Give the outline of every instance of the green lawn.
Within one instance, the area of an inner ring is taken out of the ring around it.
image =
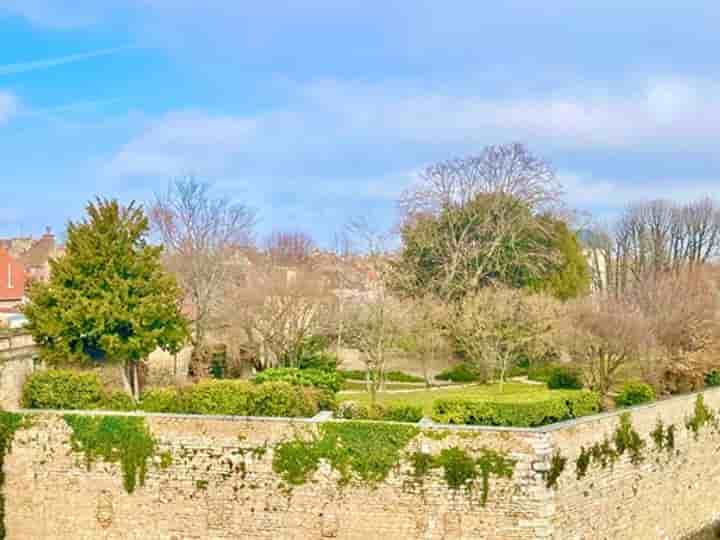
[[[421,390],[425,387],[423,383],[401,383],[390,382],[386,383],[386,390],[412,390],[414,389]],[[343,384],[342,390],[361,392],[364,392],[366,387],[366,382],[355,380],[346,380]]]
[[[378,394],[378,402],[385,403],[398,403],[422,405],[425,413],[430,415],[434,400],[442,398],[467,398],[481,400],[490,400],[495,402],[522,403],[542,400],[560,394],[566,394],[567,390],[550,390],[544,385],[528,384],[511,382],[505,384],[502,392],[500,392],[500,385],[496,383],[457,388],[445,388],[433,390],[421,390],[409,392],[399,392],[395,393],[389,392]],[[342,401],[354,400],[363,403],[369,403],[370,398],[368,392],[345,392],[339,395]]]

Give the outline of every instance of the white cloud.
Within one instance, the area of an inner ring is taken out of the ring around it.
[[[0,91],[0,125],[6,122],[17,113],[19,106],[19,101],[16,96],[11,93]]]
[[[0,76],[16,74],[39,70],[72,63],[113,54],[130,49],[129,45],[123,47],[119,47],[103,49],[82,53],[44,59],[40,60],[0,65]]]
[[[566,171],[562,171],[558,176],[566,191],[566,200],[573,206],[585,209],[599,208],[618,209],[637,201],[652,199],[664,199],[685,202],[707,196],[720,198],[720,179],[689,178],[685,179],[660,179],[651,183],[616,179],[612,180],[596,178],[591,175]]]
[[[250,139],[255,129],[255,120],[225,115],[215,115],[198,111],[180,111],[169,113],[155,121],[148,124],[143,133],[123,146],[106,167],[106,172],[116,176],[167,176],[189,171],[200,171],[205,174],[219,171],[236,153],[240,152]]]
[[[714,146],[720,132],[720,84],[714,81],[682,79],[661,79],[650,81],[636,91],[613,95],[606,89],[598,88],[584,94],[577,92],[529,98],[495,99],[477,95],[454,95],[421,88],[322,81],[305,88],[306,96],[317,104],[324,104],[327,112],[336,115],[339,124],[351,132],[420,143],[475,143],[508,138],[543,142],[566,148],[590,147],[615,148],[667,145],[691,142],[707,147]]]
[[[542,155],[549,149],[572,152],[631,155],[635,150],[672,151],[714,151],[720,132],[720,86],[715,82],[678,79],[658,79],[616,97],[597,89],[568,97],[560,95],[521,99],[498,99],[469,95],[452,95],[399,82],[379,84],[357,83],[327,80],[294,87],[285,109],[264,111],[251,115],[220,115],[201,110],[170,112],[147,124],[109,160],[105,171],[116,177],[169,177],[189,170],[210,178],[239,178],[257,183],[252,188],[270,197],[273,192],[290,192],[313,196],[344,198],[349,194],[375,201],[392,201],[410,181],[423,162],[479,150],[485,144],[521,139]],[[630,201],[651,197],[666,197],[682,200],[707,194],[720,195],[719,183],[709,178],[666,178],[650,185],[639,180],[605,179],[570,171],[559,161],[570,204],[583,208],[618,208]],[[390,165],[371,166],[369,175],[363,160],[373,163],[378,154],[398,147]]]

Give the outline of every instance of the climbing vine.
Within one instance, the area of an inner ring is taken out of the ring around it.
[[[419,430],[413,426],[360,422],[345,422],[341,423],[327,423],[320,426],[319,434],[307,440],[297,439],[276,445],[273,462],[273,468],[288,484],[295,485],[304,484],[318,467],[321,459],[325,459],[341,476],[341,483],[346,484],[355,478],[371,484],[380,482],[386,478],[392,468],[400,462],[402,450],[412,438],[418,434]]]
[[[672,453],[675,447],[675,436],[676,426],[672,424],[665,426],[662,419],[658,418],[656,426],[650,435],[654,442],[656,451],[660,452],[665,451]]]
[[[71,443],[73,450],[84,453],[88,470],[94,461],[100,458],[107,462],[120,463],[123,475],[124,488],[129,493],[133,492],[138,482],[144,485],[148,462],[155,454],[156,443],[141,417],[123,416],[99,416],[65,415],[64,419],[72,430]]]
[[[562,455],[559,450],[555,450],[551,459],[550,468],[545,475],[546,485],[548,489],[556,487],[560,476],[565,469],[567,462],[567,458]]]
[[[5,502],[3,490],[5,481],[4,466],[5,455],[10,452],[15,433],[18,429],[28,427],[29,423],[29,419],[20,414],[6,412],[0,410],[0,539],[6,538],[5,521]]]
[[[632,465],[639,465],[643,460],[642,452],[646,443],[632,425],[631,418],[629,413],[625,413],[620,416],[620,424],[616,430],[614,436],[615,448],[619,457],[628,452]]]
[[[686,419],[686,428],[692,431],[696,440],[697,440],[701,428],[708,424],[717,425],[718,421],[714,412],[705,405],[703,395],[699,394],[696,399],[693,414],[694,415]]]
[[[346,484],[354,480],[373,485],[384,480],[392,469],[398,465],[403,457],[401,451],[420,431],[412,426],[359,422],[323,423],[317,435],[304,438],[297,438],[279,444],[274,448],[273,469],[288,485],[300,485],[306,483],[319,466],[321,460],[326,460],[334,470],[340,473],[340,484]],[[408,484],[417,486],[434,469],[442,469],[444,480],[450,488],[472,490],[477,480],[481,482],[481,494],[483,505],[487,500],[491,476],[512,478],[515,462],[499,452],[485,448],[480,449],[478,458],[457,447],[445,448],[438,456],[418,451],[405,455],[411,466],[411,478]]]

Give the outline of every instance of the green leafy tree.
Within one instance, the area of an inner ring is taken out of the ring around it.
[[[535,278],[530,284],[530,289],[549,293],[561,300],[567,300],[585,295],[589,292],[592,278],[588,260],[576,235],[565,222],[548,218],[544,218],[553,230],[548,247],[559,255],[554,264],[548,268],[546,273]]]
[[[128,387],[135,398],[139,395],[138,365],[156,348],[176,353],[188,337],[187,323],[180,311],[181,293],[173,277],[163,270],[160,257],[162,248],[147,244],[148,221],[142,209],[133,203],[124,208],[115,200],[98,199],[87,206],[87,218],[81,222],[69,222],[65,255],[51,262],[51,277],[48,283],[35,283],[29,293],[29,301],[24,310],[29,320],[28,328],[49,361],[75,364],[103,361],[121,363]]]

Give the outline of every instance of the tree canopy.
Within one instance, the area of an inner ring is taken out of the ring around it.
[[[87,216],[83,221],[68,223],[65,255],[51,262],[51,276],[48,283],[34,283],[29,293],[29,302],[23,309],[29,320],[29,330],[49,360],[76,362],[99,360],[123,362],[127,365],[136,365],[158,347],[175,353],[187,339],[187,323],[180,311],[181,292],[172,276],[163,271],[160,258],[162,248],[147,244],[148,221],[141,207],[134,204],[124,207],[115,200],[98,199],[87,205]]]

